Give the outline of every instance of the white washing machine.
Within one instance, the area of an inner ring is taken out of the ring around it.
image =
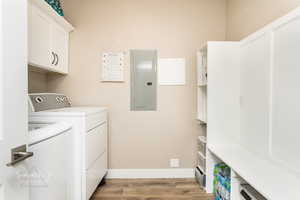
[[[47,123],[52,122],[67,122],[71,123],[73,132],[72,137],[72,144],[64,150],[70,155],[72,165],[72,171],[71,200],[88,200],[91,196],[107,172],[107,136],[107,108],[103,107],[71,107],[71,104],[69,100],[65,95],[50,93],[40,93],[38,94],[29,94],[29,110],[30,108],[29,120],[34,122],[38,121]]]
[[[72,130],[72,125],[68,123],[57,123],[53,124],[35,123],[29,123],[29,150],[35,154],[28,163],[29,175],[30,200],[63,200],[70,199],[70,163],[68,154],[65,148],[69,146]]]

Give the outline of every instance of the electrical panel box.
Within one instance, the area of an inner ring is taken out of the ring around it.
[[[130,58],[131,66],[131,111],[152,111],[156,110],[157,106],[157,50],[131,50],[130,52],[131,60]]]

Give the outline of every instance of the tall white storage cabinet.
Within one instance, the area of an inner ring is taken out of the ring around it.
[[[242,62],[241,69],[241,95],[243,99],[243,103],[241,107],[241,145],[250,151],[258,154],[264,158],[283,166],[300,177],[300,159],[295,159],[300,152],[298,147],[300,138],[296,133],[298,129],[299,119],[298,121],[300,94],[299,96],[300,72],[299,68],[300,64],[299,54],[300,48],[300,8],[296,10],[270,24],[259,31],[241,41]]]
[[[239,112],[240,90],[240,79],[239,62],[240,42],[209,42],[197,53],[198,67],[198,119],[202,124],[206,124],[207,134],[199,137],[200,146],[204,145],[205,149],[200,148],[198,153],[199,157],[198,167],[206,174],[207,182],[206,188],[208,192],[212,192],[213,170],[215,162],[206,146],[227,144],[237,141],[239,136],[240,122]]]
[[[46,71],[50,71],[64,74],[68,74],[69,46],[69,34],[73,29],[72,25],[67,22],[64,18],[60,16],[43,0],[29,0],[28,15],[28,32],[29,30],[28,39],[28,50],[29,48],[28,63],[29,65]]]
[[[208,43],[207,48],[207,139],[206,170],[207,192],[213,192],[213,173],[214,165],[221,162],[227,163],[231,170],[231,200],[240,200],[240,184],[245,182],[249,184],[269,200],[299,199],[300,172],[299,145],[300,138],[298,131],[300,109],[299,108],[300,97],[299,93],[300,85],[300,61],[299,57],[300,47],[300,7],[287,15],[279,19],[241,41],[236,43]]]

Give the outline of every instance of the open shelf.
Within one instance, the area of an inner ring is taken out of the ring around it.
[[[200,128],[202,128],[204,135],[208,135],[205,133],[207,132],[206,128],[207,124],[207,74],[207,45],[204,45],[197,53],[197,119],[200,123],[200,125],[204,125]],[[198,158],[198,167],[206,176],[206,154],[207,150],[206,143],[206,136],[199,136],[197,140],[198,140],[198,154],[197,152]]]
[[[203,84],[198,84],[198,87],[207,87],[207,83],[201,83]]]
[[[206,86],[207,84],[207,46],[203,46],[197,53],[197,73],[198,79],[197,77],[198,85],[199,86]]]
[[[206,124],[207,118],[207,114],[206,116],[207,110],[207,45],[204,45],[197,53],[197,102],[198,112],[197,110],[198,116],[198,120]]]
[[[199,87],[198,86],[197,91],[198,89],[197,94],[198,92],[197,97],[197,115],[198,115],[197,119],[202,122],[206,124],[207,120],[207,88],[205,87]]]
[[[199,116],[197,119],[200,123],[201,124],[205,125],[206,123],[207,125],[206,119],[201,119]]]

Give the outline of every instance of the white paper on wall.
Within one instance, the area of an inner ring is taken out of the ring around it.
[[[185,85],[186,83],[186,66],[185,59],[183,58],[165,58],[163,59],[159,59],[158,64],[158,76],[159,84],[162,85]]]
[[[102,58],[102,81],[113,82],[120,82],[124,81],[124,52],[120,52],[116,53],[103,53]]]

